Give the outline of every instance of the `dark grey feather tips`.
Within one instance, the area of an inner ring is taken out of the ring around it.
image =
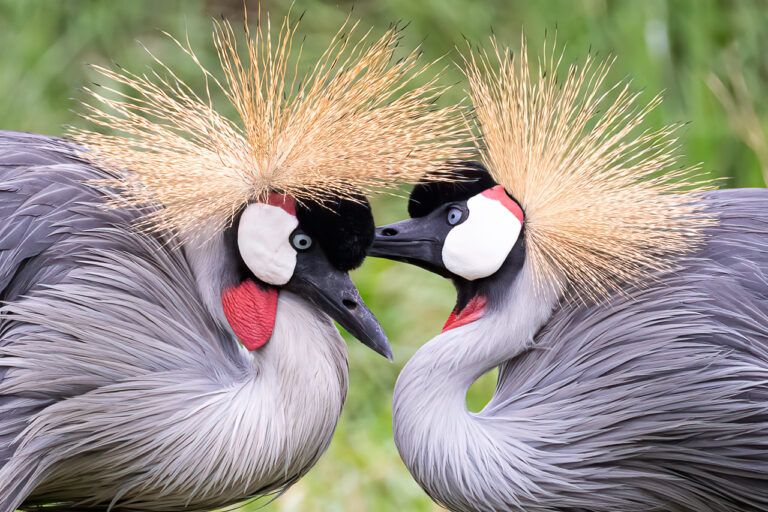
[[[545,504],[566,502],[579,510],[599,511],[628,510],[663,510],[727,512],[768,510],[768,214],[768,190],[746,189],[709,192],[706,201],[720,218],[719,226],[708,231],[708,242],[699,252],[681,262],[681,267],[627,296],[615,296],[601,307],[566,307],[558,311],[537,336],[531,348],[501,366],[496,394],[481,415],[516,417],[535,413],[541,425],[557,425],[556,443],[543,442],[536,447],[541,462],[550,466],[550,478],[537,480],[538,490],[533,498],[547,510],[556,510]]]
[[[54,268],[61,260],[47,261],[42,266],[38,257],[71,233],[85,231],[98,223],[88,212],[87,203],[103,203],[103,195],[94,188],[83,185],[85,181],[111,177],[108,173],[87,166],[76,156],[72,147],[62,140],[38,135],[0,131],[0,232],[0,300],[10,300],[21,293],[25,293],[32,282],[41,283],[55,282],[63,275]]]
[[[108,172],[83,163],[69,144],[56,138],[0,131],[0,339],[0,381],[4,387],[0,400],[0,472],[17,450],[17,436],[43,410],[94,394],[109,384],[165,372],[178,372],[178,383],[196,378],[198,383],[207,375],[234,381],[240,371],[229,353],[228,335],[220,331],[203,308],[189,266],[180,251],[170,251],[168,241],[132,228],[140,214],[137,210],[105,208],[105,193],[90,182],[113,177]],[[0,510],[13,510],[21,504],[46,472],[56,450],[62,451],[62,437],[51,435],[27,448],[37,450],[23,470],[13,471],[12,478],[0,479]],[[90,356],[104,365],[62,352],[62,340],[77,347],[79,340],[98,336],[104,341],[89,346]],[[114,412],[124,407],[115,394]],[[105,505],[82,508],[106,510]],[[76,510],[69,503],[64,505],[65,510]]]

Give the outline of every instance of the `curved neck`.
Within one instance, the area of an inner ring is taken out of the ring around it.
[[[347,392],[348,383],[346,345],[329,317],[300,297],[283,290],[279,292],[274,327],[270,339],[260,348],[251,352],[238,343],[223,311],[221,298],[222,290],[237,283],[239,278],[231,243],[227,243],[226,234],[219,231],[200,232],[196,238],[184,241],[184,253],[194,275],[201,300],[219,329],[226,334],[220,342],[232,361],[243,373],[246,385],[254,387],[254,392],[264,396],[260,397],[262,415],[276,414],[270,425],[284,425],[275,435],[285,441],[284,446],[298,458],[297,467],[313,463],[312,455],[305,453],[304,445],[319,454],[324,451],[336,424]],[[308,433],[307,428],[315,429],[315,434]]]
[[[406,365],[398,381],[398,387],[410,386],[412,381],[419,381],[423,391],[428,388],[438,390],[438,394],[454,391],[460,394],[460,401],[463,407],[465,394],[471,384],[485,373],[517,355],[532,344],[535,334],[548,319],[552,310],[559,300],[559,295],[554,291],[544,293],[536,289],[530,265],[526,264],[503,296],[495,297],[494,304],[490,304],[484,316],[466,325],[442,333],[424,345]]]
[[[432,482],[445,482],[450,479],[436,477],[434,468],[467,468],[472,464],[463,464],[457,458],[468,457],[476,450],[480,461],[493,449],[494,440],[502,438],[493,429],[504,428],[483,417],[483,413],[473,414],[467,410],[465,399],[469,386],[486,372],[519,354],[533,343],[534,336],[549,317],[560,296],[553,291],[546,296],[536,289],[530,267],[526,263],[504,297],[480,319],[466,325],[442,333],[423,346],[406,365],[397,381],[393,401],[393,421],[395,440],[404,462],[416,479],[435,496],[442,496],[442,490],[431,486]]]
[[[307,400],[316,400],[319,393],[333,391],[342,393],[341,400],[345,396],[347,384],[346,345],[335,326],[328,316],[316,309],[303,299],[289,292],[281,291],[279,295],[276,319],[272,337],[262,348],[250,353],[244,350],[254,361],[262,379],[275,381],[275,387],[287,403],[300,409],[308,405],[308,409],[300,410],[300,417],[317,408],[318,404],[307,404]]]
[[[263,347],[251,352],[239,345],[239,360],[247,367],[245,379],[228,389],[221,397],[220,408],[215,410],[216,421],[226,427],[222,429],[237,433],[235,453],[250,464],[239,464],[244,469],[236,478],[229,476],[225,489],[249,486],[246,494],[277,489],[301,475],[314,465],[329,446],[345,401],[348,385],[346,345],[332,321],[303,299],[288,292],[280,292],[273,336]],[[229,451],[220,455],[229,457]]]
[[[328,448],[346,397],[348,384],[346,345],[330,318],[296,295],[283,291],[279,295],[275,325],[271,339],[261,348],[252,352],[242,349],[255,366],[256,374],[252,380],[253,393],[271,393],[271,398],[261,400],[259,427],[271,432],[269,443],[284,450],[280,457],[283,474],[293,477],[301,474],[314,464]]]

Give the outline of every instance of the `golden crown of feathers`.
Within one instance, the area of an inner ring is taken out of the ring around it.
[[[395,62],[393,58],[401,32],[396,26],[371,43],[370,31],[351,42],[358,23],[346,22],[308,75],[299,75],[299,57],[292,58],[293,40],[298,24],[285,17],[276,38],[272,36],[268,15],[264,27],[260,15],[254,36],[245,24],[245,47],[240,51],[236,34],[228,22],[215,22],[213,37],[223,75],[222,82],[202,65],[188,43],[179,45],[201,70],[207,83],[204,97],[197,94],[156,57],[150,54],[159,69],[148,76],[96,67],[98,72],[124,88],[104,87],[105,95],[88,88],[94,104],[86,104],[85,119],[116,134],[107,135],[86,129],[72,129],[69,136],[86,148],[84,156],[96,164],[121,171],[122,200],[134,205],[161,204],[146,217],[149,228],[186,233],[212,221],[224,226],[249,201],[264,200],[271,191],[289,194],[301,201],[372,192],[404,182],[415,182],[425,174],[439,172],[445,161],[466,156],[469,131],[458,106],[438,108],[433,103],[446,88],[438,86],[434,75],[424,85],[413,87],[414,79],[432,69],[434,63],[420,64],[416,51]],[[214,110],[209,87],[220,88],[239,116],[238,124]]]
[[[660,96],[641,106],[638,93],[631,93],[628,81],[604,88],[604,83],[612,61],[595,62],[590,56],[582,67],[571,65],[564,78],[557,75],[563,56],[545,48],[537,70],[530,70],[525,37],[518,55],[492,41],[492,52],[471,50],[464,58],[464,68],[482,137],[481,158],[494,179],[520,203],[525,213],[527,252],[540,285],[580,300],[598,300],[628,284],[643,284],[656,271],[673,269],[675,257],[696,247],[704,229],[716,220],[702,208],[694,194],[708,188],[704,183],[685,181],[693,169],[678,168],[676,125],[654,130],[642,130],[643,119],[660,103]]]

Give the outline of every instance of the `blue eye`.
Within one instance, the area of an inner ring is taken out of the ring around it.
[[[453,207],[448,210],[447,219],[448,225],[455,225],[461,222],[464,216],[464,212],[460,208],[456,207]]]
[[[305,234],[301,233],[295,233],[291,239],[291,243],[294,248],[299,251],[306,251],[311,247],[313,242],[311,237]]]

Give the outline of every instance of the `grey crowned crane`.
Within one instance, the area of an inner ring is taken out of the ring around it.
[[[608,65],[573,66],[559,82],[555,63],[544,58],[546,69],[531,72],[524,49],[514,60],[504,55],[496,73],[490,56],[467,58],[466,70],[483,139],[482,164],[460,164],[466,181],[417,184],[410,197],[408,220],[379,228],[370,254],[415,264],[452,279],[458,292],[456,306],[441,333],[418,350],[400,373],[393,396],[394,439],[408,470],[432,498],[452,511],[599,512],[733,512],[768,511],[768,190],[704,190],[663,174],[674,162],[674,139],[668,129],[637,132],[656,100],[642,107],[624,84],[600,93]],[[481,412],[469,413],[464,402],[467,390],[474,381],[493,368],[500,369],[495,393]]]
[[[220,83],[203,68],[211,89],[218,85],[240,117],[238,125],[215,111],[209,97],[200,98],[164,65],[148,76],[100,69],[117,87],[103,94],[95,90],[86,118],[115,132],[109,136],[86,130],[73,132],[74,142],[38,135],[0,131],[0,510],[153,511],[209,510],[281,491],[305,474],[328,447],[346,396],[348,380],[345,345],[332,319],[378,353],[391,357],[385,335],[346,273],[360,264],[374,236],[374,222],[364,192],[411,180],[461,153],[456,108],[434,109],[433,97],[440,92],[432,83],[392,97],[394,86],[409,82],[421,69],[414,53],[394,63],[398,32],[390,29],[381,39],[349,46],[349,38],[338,37],[300,86],[287,73],[294,25],[286,19],[276,39],[261,30],[247,38],[248,57],[241,60],[230,25],[218,23],[214,35],[225,80]]]

